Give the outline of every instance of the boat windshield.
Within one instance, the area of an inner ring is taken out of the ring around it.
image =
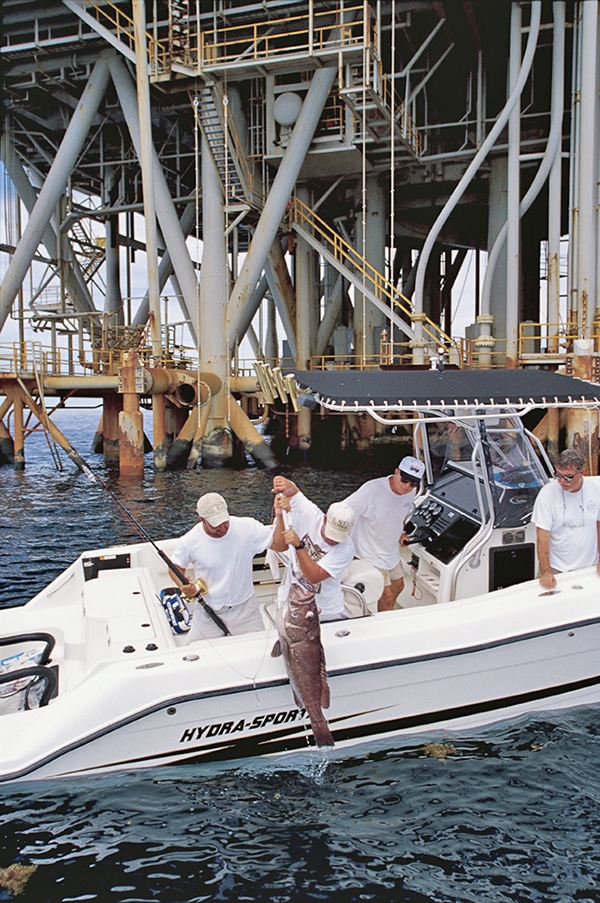
[[[448,471],[458,469],[463,472],[473,473],[473,453],[476,449],[475,459],[485,464],[486,475],[494,509],[494,527],[517,527],[529,521],[537,493],[547,479],[534,447],[518,417],[500,413],[497,417],[478,420],[449,419],[445,421],[433,421],[426,423],[427,440],[434,483]]]
[[[445,421],[435,421],[426,423],[427,443],[429,450],[434,482],[447,470],[451,462],[461,462],[470,468],[473,450],[478,440],[478,433],[476,425],[452,419]]]
[[[533,446],[519,419],[515,417],[501,417],[481,425],[482,444],[495,511],[495,527],[516,526],[529,522],[537,494],[546,480],[542,466]]]

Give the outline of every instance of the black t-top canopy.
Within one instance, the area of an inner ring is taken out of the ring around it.
[[[317,401],[334,409],[373,406],[397,409],[449,406],[505,406],[518,407],[600,403],[600,385],[549,371],[535,370],[413,370],[381,371],[332,370],[326,371],[293,371],[297,381],[304,391],[312,393]]]

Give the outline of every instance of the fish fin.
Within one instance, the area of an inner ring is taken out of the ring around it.
[[[311,723],[311,727],[315,741],[316,747],[331,747],[335,745],[333,737],[328,726],[327,722],[324,720],[319,722]]]
[[[305,709],[304,704],[301,698],[294,689],[292,686],[292,692],[295,704],[299,709]]]
[[[275,658],[283,655],[283,651],[280,639],[277,639],[272,649],[271,653],[271,657]]]

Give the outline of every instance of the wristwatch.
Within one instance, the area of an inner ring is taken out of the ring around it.
[[[294,547],[295,550],[297,550],[305,549],[305,543],[302,539],[297,546],[296,544]]]

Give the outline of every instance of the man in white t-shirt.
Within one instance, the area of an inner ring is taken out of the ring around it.
[[[276,551],[285,552],[291,544],[295,549],[296,562],[292,560],[285,572],[281,584],[280,593],[287,595],[291,583],[295,581],[314,590],[321,621],[330,621],[346,618],[341,580],[343,573],[354,557],[354,546],[350,536],[354,521],[354,511],[344,502],[332,503],[325,515],[318,506],[307,498],[292,481],[282,476],[275,476],[272,491],[276,493],[275,506],[276,521],[273,547]],[[292,523],[286,530],[283,512],[289,510]],[[299,570],[295,572],[296,563]]]
[[[401,565],[400,544],[408,541],[404,531],[404,524],[412,508],[425,468],[423,462],[412,456],[407,456],[402,459],[392,475],[367,481],[345,500],[356,513],[356,520],[352,535],[357,556],[368,561],[380,570],[384,577],[384,590],[378,602],[378,610],[383,611],[392,609],[404,586],[403,570]]]
[[[253,518],[229,516],[226,500],[216,492],[203,495],[197,502],[199,523],[181,537],[171,558],[182,569],[192,566],[196,580],[201,580],[206,586],[207,603],[223,622],[231,634],[236,634],[265,629],[253,585],[253,557],[271,547],[274,531],[274,526],[265,526]],[[189,641],[224,635],[220,629],[208,615],[201,604],[194,604]],[[198,588],[193,582],[179,586],[183,593],[190,598],[196,596]],[[180,583],[171,571],[171,578]]]
[[[542,487],[535,501],[531,520],[536,526],[536,537],[540,585],[548,590],[556,586],[555,574],[585,567],[596,566],[600,574],[600,481],[584,479],[585,457],[575,449],[565,449],[556,459],[556,479]]]

